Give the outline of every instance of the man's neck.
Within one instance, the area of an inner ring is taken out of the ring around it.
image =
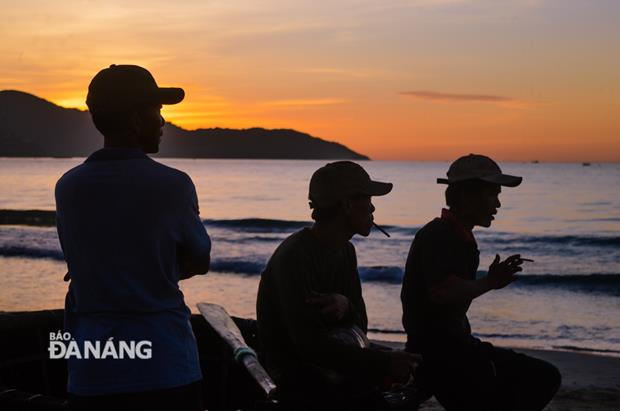
[[[329,248],[337,248],[341,247],[352,238],[352,234],[348,231],[340,221],[337,220],[326,223],[314,223],[311,228],[311,232],[320,243]]]
[[[452,214],[461,224],[464,228],[470,231],[473,230],[474,226],[475,225],[473,220],[469,215],[469,214],[460,209],[456,208],[450,208],[449,210]]]
[[[117,134],[119,135],[104,136],[104,148],[114,148],[137,149],[141,149],[140,145],[135,137],[129,134]]]

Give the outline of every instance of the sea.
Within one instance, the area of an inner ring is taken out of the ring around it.
[[[535,261],[526,264],[517,281],[505,288],[487,293],[474,301],[468,313],[475,336],[502,346],[581,351],[620,357],[620,164],[503,163],[504,172],[524,176],[524,183],[516,188],[505,188],[500,196],[501,206],[492,227],[474,229],[481,253],[479,276],[483,276],[496,253],[503,258],[518,253]],[[223,305],[231,315],[255,319],[255,301],[260,274],[270,256],[281,241],[294,232],[311,224],[307,195],[308,182],[314,170],[325,164],[326,160],[226,160],[165,158],[158,161],[187,172],[196,184],[202,220],[213,241],[211,272],[180,282],[187,304],[196,313],[196,302],[206,301]],[[404,265],[411,242],[419,228],[440,214],[444,201],[444,186],[436,184],[436,178],[445,176],[449,162],[411,162],[359,161],[374,179],[394,183],[394,189],[389,195],[372,199],[376,207],[375,220],[391,234],[390,239],[375,230],[367,237],[353,237],[368,312],[370,337],[378,340],[405,341],[401,320],[400,291]],[[62,308],[68,284],[62,280],[66,269],[55,228],[17,224],[0,226],[0,311],[23,311]],[[63,173],[82,162],[84,158],[0,158],[0,209],[31,210],[54,210],[54,184]],[[94,219],[106,210],[92,210]]]

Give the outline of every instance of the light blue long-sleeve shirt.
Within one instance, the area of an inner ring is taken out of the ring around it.
[[[151,359],[86,359],[68,358],[68,392],[78,395],[99,395],[169,388],[188,384],[202,378],[195,339],[189,322],[190,314],[178,285],[180,277],[178,258],[179,249],[196,257],[210,252],[211,241],[199,217],[197,197],[194,185],[187,174],[154,161],[138,149],[104,148],[94,153],[82,164],[67,172],[56,184],[56,198],[58,231],[71,279],[65,305],[65,328],[82,348],[85,341],[104,343],[112,338],[117,344],[121,341],[151,341]]]

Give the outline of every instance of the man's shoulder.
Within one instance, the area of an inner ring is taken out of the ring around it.
[[[453,237],[455,233],[451,223],[441,218],[435,218],[422,227],[416,234],[415,238],[419,241],[422,240],[434,240],[447,239]]]
[[[148,167],[152,169],[156,173],[162,177],[168,179],[175,184],[194,185],[189,175],[182,171],[172,167],[168,166],[157,161],[152,159],[148,163]]]
[[[65,172],[58,180],[56,184],[56,190],[70,184],[84,174],[85,163],[81,163]]]
[[[155,178],[159,185],[168,185],[172,188],[182,189],[188,187],[193,187],[193,182],[188,174],[175,168],[168,166],[150,158],[140,159],[131,166],[132,170],[132,178],[138,180],[141,178],[151,181]],[[70,184],[73,182],[87,180],[97,173],[101,171],[102,165],[107,166],[111,169],[117,169],[117,164],[115,161],[103,162],[89,162],[87,161],[74,167],[63,174],[57,182],[57,188]],[[125,174],[119,173],[119,178],[123,178]]]
[[[292,265],[305,264],[311,257],[312,242],[308,236],[311,235],[306,227],[292,234],[282,241],[276,249],[269,260],[265,272],[278,271],[283,268],[287,268]]]
[[[452,244],[459,240],[452,224],[444,219],[439,218],[435,218],[422,227],[416,234],[411,244],[411,251],[417,250],[417,254],[431,252],[436,252],[440,250],[444,250]]]
[[[297,255],[305,253],[308,249],[309,244],[309,240],[308,235],[312,235],[308,232],[308,228],[304,228],[288,236],[277,248],[272,257],[281,258],[288,258],[291,256]]]

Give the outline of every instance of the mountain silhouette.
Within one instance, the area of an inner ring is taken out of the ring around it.
[[[95,128],[87,111],[63,108],[31,94],[12,90],[0,91],[0,157],[84,157],[103,146],[103,138]],[[342,144],[326,141],[316,137],[290,129],[280,129],[270,130],[261,128],[239,129],[212,128],[189,131],[167,122],[164,128],[164,133],[157,157],[198,158],[298,159],[348,159],[363,160],[369,158],[351,150]]]

